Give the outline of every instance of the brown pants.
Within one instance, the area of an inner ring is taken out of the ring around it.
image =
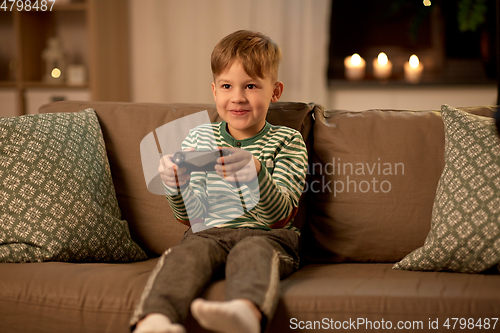
[[[263,329],[275,312],[279,299],[279,280],[288,276],[298,268],[299,261],[298,250],[298,236],[295,231],[284,229],[264,230],[245,228],[212,228],[195,233],[189,229],[179,244],[166,251],[160,258],[148,281],[139,303],[131,320],[132,328],[141,319],[151,313],[160,313],[165,315],[174,323],[183,323],[188,314],[191,302],[202,293],[214,278],[226,277],[226,299],[230,300],[244,298],[250,300],[259,308],[263,315]]]

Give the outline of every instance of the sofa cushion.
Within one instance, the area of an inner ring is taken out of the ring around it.
[[[0,118],[0,188],[0,262],[64,261],[104,261],[109,262],[143,260],[147,257],[142,250],[130,237],[127,221],[120,220],[121,214],[115,194],[101,130],[94,110],[89,109],[71,114],[63,113]]]
[[[500,286],[498,275],[475,274],[458,274],[442,272],[416,272],[391,270],[392,264],[360,264],[316,264],[303,267],[280,283],[281,297],[275,316],[270,324],[268,332],[333,331],[333,326],[314,330],[300,329],[317,321],[321,324],[342,321],[365,320],[358,328],[364,331],[378,331],[366,328],[369,319],[373,324],[391,321],[393,332],[399,321],[422,322],[426,330],[430,322],[438,320],[440,327],[434,331],[446,331],[444,324],[447,318],[475,318],[474,322],[483,322],[487,318],[497,318],[500,311]],[[124,264],[77,264],[56,262],[24,264],[0,264],[0,320],[3,332],[70,332],[74,333],[99,332],[129,332],[129,321],[157,260],[151,259],[146,261]],[[217,301],[225,300],[225,280],[220,280],[211,284],[202,296],[207,299]],[[191,316],[186,323],[187,332],[208,332],[200,328]]]
[[[168,248],[178,243],[187,227],[175,220],[173,214],[167,201],[163,196],[150,193],[147,188],[143,173],[140,152],[140,144],[143,138],[155,129],[169,122],[190,114],[204,110],[208,111],[210,122],[220,121],[214,104],[162,104],[140,103],[92,102],[65,101],[48,104],[40,108],[39,113],[56,112],[73,112],[88,107],[95,109],[102,129],[118,200],[123,216],[129,223],[132,238],[151,255],[158,255],[162,253]],[[310,145],[310,134],[312,126],[312,112],[316,106],[312,104],[279,102],[271,105],[268,113],[267,120],[274,125],[284,125],[299,130],[306,141],[306,145]],[[296,222],[299,226],[303,224],[305,210],[301,210],[297,215]]]
[[[282,298],[268,332],[325,332],[359,330],[365,332],[401,332],[408,331],[419,332],[423,331],[432,332],[459,331],[459,324],[451,318],[473,318],[475,324],[489,324],[489,331],[498,330],[500,323],[497,318],[500,310],[500,287],[498,275],[476,274],[459,274],[443,272],[416,272],[392,270],[392,264],[345,263],[341,264],[314,264],[305,266],[281,282]],[[464,331],[481,332],[483,327],[475,326]],[[446,327],[446,319],[450,327]]]
[[[397,269],[420,270],[447,270],[471,273],[480,272],[500,263],[500,143],[493,119],[472,115],[443,104],[441,113],[445,124],[445,166],[439,182],[434,203],[432,218],[432,227],[423,246],[415,250],[393,267]]]
[[[59,332],[84,333],[91,332],[113,333],[118,332],[130,332],[129,322],[151,272],[155,267],[156,259],[124,264],[92,263],[79,264],[60,262],[50,262],[23,264],[9,263],[0,263],[0,321],[2,325],[1,332],[36,332],[40,333]]]
[[[308,207],[308,222],[303,231],[304,258],[313,262],[395,262],[423,244],[430,227],[433,200],[437,183],[443,167],[444,137],[443,124],[439,112],[424,111],[370,110],[361,112],[336,110],[323,112],[319,110],[315,113],[314,136],[308,192],[313,192]]]

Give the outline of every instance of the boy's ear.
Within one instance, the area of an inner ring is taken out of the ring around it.
[[[215,103],[216,101],[216,91],[215,82],[212,82],[211,88],[212,86],[212,91]]]
[[[275,85],[272,98],[271,99],[271,103],[273,103],[277,102],[280,98],[283,92],[284,86],[283,82],[279,81],[275,83]]]

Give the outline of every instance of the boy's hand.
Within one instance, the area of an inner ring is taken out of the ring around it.
[[[183,186],[190,179],[190,175],[185,173],[187,169],[185,167],[179,168],[176,164],[172,162],[173,155],[164,155],[160,160],[160,164],[158,169],[161,178],[165,185],[175,188]],[[194,148],[189,148],[184,151],[194,151]]]
[[[228,181],[243,183],[248,182],[256,178],[261,169],[261,163],[253,154],[243,149],[235,148],[223,148],[223,149],[232,151],[232,154],[228,156],[219,157],[215,166],[215,171],[222,177]]]

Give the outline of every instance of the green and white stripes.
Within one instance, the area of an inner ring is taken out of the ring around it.
[[[198,126],[192,130],[183,143],[182,149],[191,148],[198,150],[211,150],[219,148],[237,147],[249,151],[261,161],[262,169],[255,181],[238,186],[225,180],[215,172],[192,172],[189,186],[180,190],[165,187],[167,196],[177,220],[190,221],[192,226],[201,222],[207,227],[248,227],[262,229],[267,229],[279,227],[292,228],[293,216],[298,206],[299,199],[303,191],[307,169],[307,151],[301,135],[298,131],[282,126],[274,126],[266,122],[265,127],[254,137],[242,140],[236,140],[227,131],[227,123],[222,122]]]

